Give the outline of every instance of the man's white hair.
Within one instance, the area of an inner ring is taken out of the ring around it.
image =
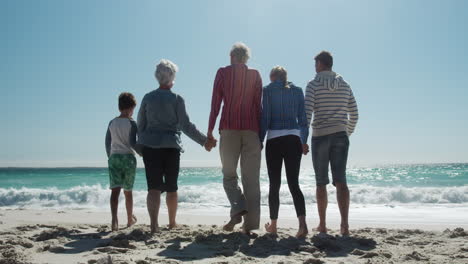
[[[168,85],[172,84],[175,78],[175,75],[178,70],[178,66],[174,63],[171,61],[166,59],[162,59],[156,67],[155,76],[160,85]]]
[[[230,53],[230,56],[235,57],[238,62],[242,63],[246,63],[250,57],[251,54],[250,49],[247,45],[241,42],[238,42],[233,45],[233,46]]]

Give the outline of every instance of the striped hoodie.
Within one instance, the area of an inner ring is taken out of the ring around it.
[[[324,71],[316,74],[315,78],[309,82],[306,88],[305,103],[305,109],[309,125],[313,114],[314,118],[312,123],[313,131],[312,136],[323,136],[344,131],[349,135],[353,133],[358,120],[358,111],[357,104],[350,86],[341,76],[332,71]]]

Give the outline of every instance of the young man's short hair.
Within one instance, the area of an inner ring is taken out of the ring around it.
[[[119,110],[121,111],[132,108],[136,106],[136,102],[135,98],[133,94],[126,92],[124,92],[119,95]]]
[[[331,69],[333,65],[333,58],[330,52],[326,51],[322,51],[317,55],[316,55],[314,59],[317,61],[318,61],[326,67]]]

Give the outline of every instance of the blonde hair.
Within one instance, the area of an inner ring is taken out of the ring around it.
[[[250,57],[250,48],[245,44],[241,42],[236,42],[232,47],[230,52],[230,56],[234,57],[241,63],[247,63],[247,62]]]
[[[290,87],[287,80],[287,72],[285,68],[281,66],[274,66],[270,73],[270,76],[276,78],[274,79],[279,80],[285,83],[285,88],[290,88]]]

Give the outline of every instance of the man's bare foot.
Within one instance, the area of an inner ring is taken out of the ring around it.
[[[242,222],[242,216],[246,214],[248,212],[244,210],[244,211],[241,212],[233,216],[227,224],[223,226],[223,230],[226,231],[233,231],[233,230],[235,226],[236,225]]]
[[[315,229],[320,233],[327,233],[328,230],[325,225],[320,225],[319,223],[319,226]]]
[[[342,223],[340,230],[341,235],[345,236],[349,236],[350,234],[349,229],[349,225],[343,225]]]
[[[174,229],[178,227],[179,226],[175,223],[170,223],[168,226],[169,229]]]
[[[265,230],[270,233],[273,234],[277,234],[277,227],[275,223],[266,223],[265,226]]]
[[[151,229],[151,234],[153,234],[159,232],[159,225],[157,224],[153,226],[152,224]]]
[[[240,215],[239,217],[231,218],[231,219],[227,224],[223,226],[223,230],[226,231],[233,231],[233,230],[235,226],[236,225],[242,222],[242,218]]]
[[[241,230],[241,234],[242,233],[246,235],[251,238],[257,238],[258,236],[258,234],[257,234],[253,232],[252,233],[250,229],[246,229],[244,225]]]
[[[306,225],[305,227],[300,227],[298,230],[297,235],[296,233],[296,238],[297,238],[301,239],[306,237],[308,233],[308,229]]]
[[[128,222],[127,227],[131,227],[133,225],[137,223],[137,219],[135,215],[132,215],[132,217]]]
[[[116,219],[114,220],[112,220],[111,229],[113,231],[118,231],[119,227],[118,226],[118,220]]]

